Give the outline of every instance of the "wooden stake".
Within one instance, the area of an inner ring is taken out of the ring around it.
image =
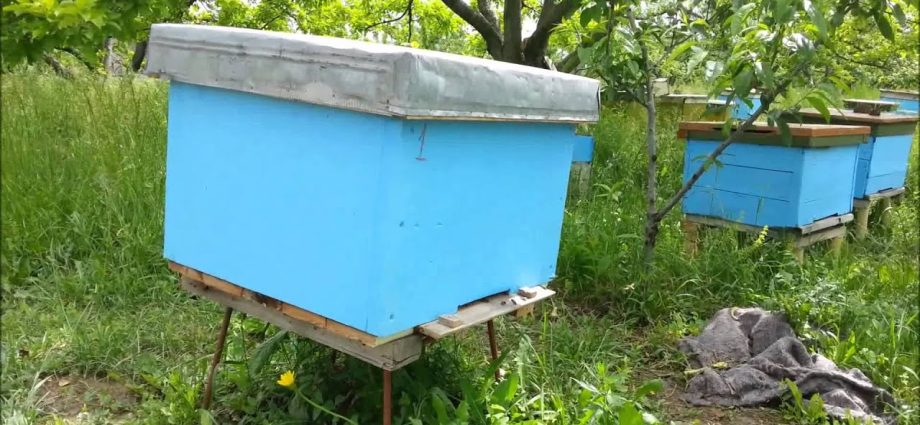
[[[233,312],[233,308],[227,307],[225,311],[218,337],[214,354],[211,361],[203,393],[202,406],[203,410],[208,410],[211,404],[213,388],[213,383],[217,368],[222,358],[223,351],[230,322]]]
[[[880,221],[883,226],[890,229],[891,224],[892,202],[892,198],[880,198],[881,212],[881,217]]]
[[[696,257],[699,249],[699,225],[688,220],[684,219],[681,224],[684,235],[684,249],[687,255],[691,257]]]
[[[489,320],[487,323],[487,333],[490,346],[490,352],[491,358],[493,362],[498,359],[499,355],[497,344],[495,336],[494,325],[493,320]],[[494,373],[494,378],[497,383],[500,379],[501,375],[497,367]]]
[[[385,369],[383,371],[383,397],[382,420],[383,425],[391,425],[392,421],[392,372]]]
[[[860,200],[860,202],[854,202],[855,230],[854,232],[856,239],[860,240],[865,238],[868,233],[868,227],[869,215],[871,208],[871,201],[866,201]]]

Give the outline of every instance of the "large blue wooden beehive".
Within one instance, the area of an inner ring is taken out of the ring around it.
[[[391,335],[456,311],[459,306],[493,294],[547,283],[554,275],[576,124],[598,120],[598,84],[595,80],[522,66],[413,49],[328,38],[215,27],[157,24],[152,30],[147,73],[170,79],[164,255],[170,260],[377,336]]]
[[[779,228],[800,228],[824,218],[849,213],[852,208],[852,194],[858,146],[867,139],[868,127],[857,127],[805,124],[791,125],[791,140],[784,141],[777,128],[757,124],[741,135],[702,176],[683,199],[683,213],[713,217],[749,225]],[[686,139],[684,174],[685,182],[725,138],[722,132],[722,123],[702,122],[685,122],[680,124],[680,137]]]
[[[897,113],[917,115],[920,114],[920,94],[915,91],[883,90],[881,90],[881,100],[885,101],[898,103],[899,107]]]
[[[853,196],[857,200],[885,190],[904,187],[907,171],[909,154],[918,119],[917,115],[886,113],[879,115],[871,115],[844,110],[831,112],[831,123],[841,125],[867,126],[871,128],[871,135],[866,143],[860,145]],[[826,122],[817,110],[806,109],[800,112],[804,122]]]

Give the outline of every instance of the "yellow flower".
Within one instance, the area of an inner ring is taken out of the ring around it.
[[[282,386],[288,388],[292,388],[295,383],[295,376],[294,372],[289,370],[280,375],[280,377],[277,383]]]

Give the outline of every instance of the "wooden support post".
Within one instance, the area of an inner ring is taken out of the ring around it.
[[[869,214],[871,210],[871,201],[859,199],[854,201],[853,208],[854,208],[855,224],[854,234],[857,240],[864,239],[868,233]]]
[[[789,250],[799,264],[803,264],[805,260],[805,251],[804,247],[799,245],[798,240],[795,236],[789,235],[786,239],[786,243]]]
[[[233,308],[227,307],[225,311],[218,337],[215,350],[210,365],[204,388],[202,402],[202,409],[209,410],[212,399],[213,383],[217,368],[222,358],[223,351],[230,322],[233,312]]]
[[[490,351],[491,359],[493,362],[498,359],[499,355],[497,344],[495,336],[494,325],[493,320],[490,319],[486,322],[487,326],[487,333],[490,347]],[[500,380],[501,376],[500,372],[497,367],[494,373],[494,378],[497,383]]]
[[[842,251],[842,247],[845,242],[845,237],[836,237],[829,240],[829,250],[835,257],[839,256],[841,251]]]
[[[880,221],[883,226],[890,229],[891,224],[892,202],[892,198],[883,198],[879,200],[881,208],[881,212]]]
[[[699,225],[685,218],[681,224],[684,235],[684,249],[687,255],[691,257],[696,257],[699,249]]]
[[[575,199],[580,199],[588,196],[591,188],[591,176],[592,170],[590,162],[573,162],[571,166],[572,195],[573,195]]]
[[[384,369],[383,372],[383,394],[382,421],[383,425],[391,425],[392,421],[392,371]]]

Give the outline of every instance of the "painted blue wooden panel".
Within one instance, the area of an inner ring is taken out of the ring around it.
[[[590,136],[576,136],[574,141],[573,154],[572,162],[576,162],[591,163],[593,159],[594,147],[594,138]]]
[[[685,213],[717,217],[749,225],[779,227],[800,227],[826,217],[850,212],[852,205],[852,192],[858,149],[857,145],[823,148],[801,148],[737,143],[729,146],[720,158],[721,165],[715,165],[706,171],[684,199],[682,208]],[[685,154],[684,179],[688,179],[719,142],[692,139],[687,142]]]
[[[378,336],[390,335],[455,311],[459,305],[496,293],[548,282],[554,275],[568,175],[576,137],[572,124],[408,121],[173,82],[170,88],[164,253],[167,258]]]
[[[842,215],[852,211],[853,199],[851,194],[855,181],[855,171],[857,164],[857,157],[858,145],[813,149],[802,149],[803,155],[798,213],[798,223],[810,223],[832,215]]]
[[[907,135],[877,136],[870,136],[869,141],[860,147],[860,154],[861,160],[856,173],[856,183],[854,187],[854,198],[860,199],[872,194],[888,189],[903,187],[905,183],[909,154],[913,137],[912,133]]]
[[[749,106],[744,102],[736,98],[733,99],[734,105],[732,111],[732,118],[740,120],[745,120],[751,116],[756,109],[760,107],[761,101],[759,96],[755,96],[750,99],[752,102],[752,106]],[[728,100],[728,95],[720,95],[719,100]]]
[[[920,110],[920,102],[916,99],[906,99],[883,96],[882,95],[881,100],[884,101],[898,103],[899,106],[896,112],[901,113],[917,115]]]

